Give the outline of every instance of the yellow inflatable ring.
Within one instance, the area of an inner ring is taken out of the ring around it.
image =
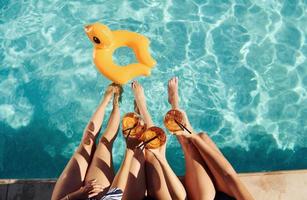
[[[130,80],[138,76],[142,75],[147,76],[151,74],[151,68],[157,63],[151,56],[149,52],[149,39],[142,35],[137,33],[124,30],[111,31],[108,27],[104,25],[99,23],[95,23],[85,27],[85,31],[90,40],[93,42],[94,46],[93,56],[94,62],[99,71],[109,79],[114,82],[122,85],[126,83]],[[115,50],[120,47],[124,47],[125,46],[132,48],[134,52],[139,63],[135,63],[129,64],[125,66],[119,66],[114,63],[113,62],[112,56]]]

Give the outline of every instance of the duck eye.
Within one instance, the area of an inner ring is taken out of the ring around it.
[[[99,39],[98,38],[94,36],[93,39],[96,44],[100,44],[101,43]]]

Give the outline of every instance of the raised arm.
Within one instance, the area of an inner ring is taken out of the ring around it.
[[[162,168],[168,188],[169,191],[172,198],[173,199],[179,200],[183,200],[186,199],[187,195],[184,187],[181,182],[171,168],[168,163],[165,157],[160,155],[159,153],[155,153],[149,150],[147,150],[151,153],[156,157],[160,164]]]

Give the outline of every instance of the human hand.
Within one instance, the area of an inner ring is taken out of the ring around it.
[[[135,159],[139,161],[141,163],[143,163],[145,160],[144,153],[143,149],[137,147],[137,148],[134,149],[134,155]]]
[[[135,148],[136,147],[142,142],[136,138],[130,137],[125,137],[127,149],[129,149],[134,150]]]
[[[70,195],[70,199],[86,199],[91,198],[96,196],[101,192],[103,191],[103,187],[99,184],[97,184],[95,179],[89,181],[83,186],[78,190]]]
[[[164,155],[163,157],[163,152],[155,150],[156,149],[146,149],[146,155],[148,158],[153,157],[159,161],[160,163],[166,161],[166,159]]]
[[[190,138],[194,136],[192,135],[195,135],[195,133],[190,123],[186,113],[185,112],[185,111],[180,109],[179,111],[181,112],[184,118],[185,123],[186,121],[186,125],[185,127],[191,132],[189,132],[186,130],[185,129],[173,132],[173,134],[178,136],[182,136],[186,138]]]

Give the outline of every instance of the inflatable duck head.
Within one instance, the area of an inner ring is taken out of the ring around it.
[[[91,24],[84,27],[86,28],[84,28],[87,35],[92,42],[96,48],[106,48],[112,45],[113,38],[111,30],[106,26],[102,24],[98,23],[93,23],[95,24]]]

